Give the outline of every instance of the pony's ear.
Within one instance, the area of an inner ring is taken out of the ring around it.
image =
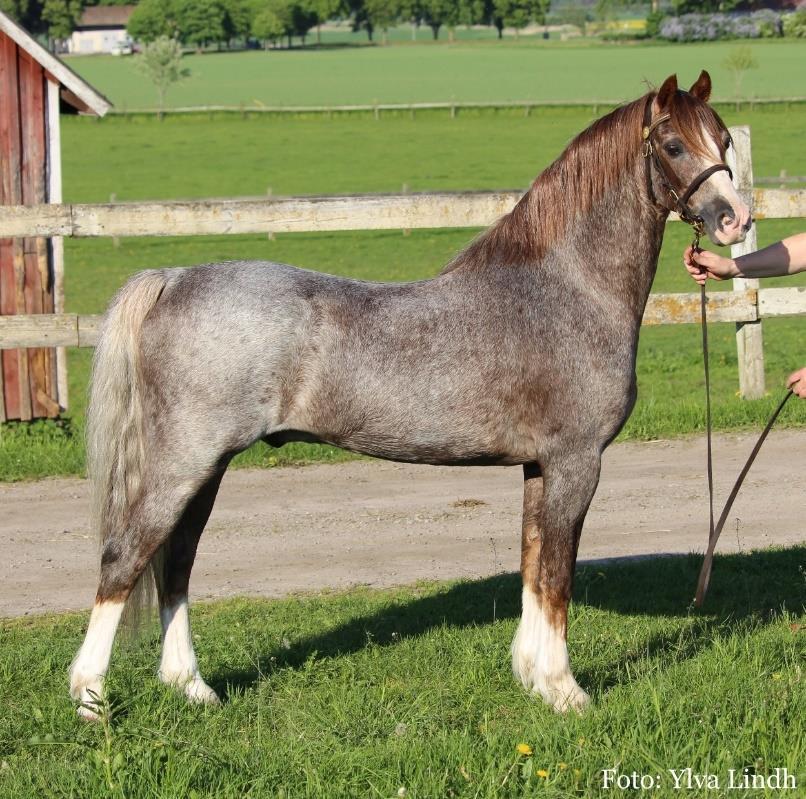
[[[704,102],[708,102],[711,94],[711,89],[712,87],[710,75],[706,70],[702,70],[697,80],[692,86],[689,91],[690,94],[696,98]]]
[[[655,102],[656,111],[659,112],[665,109],[668,105],[672,97],[676,92],[678,88],[677,78],[676,73],[668,77],[664,82],[656,95]]]

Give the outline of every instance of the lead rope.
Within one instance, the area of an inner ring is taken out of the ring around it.
[[[707,320],[706,306],[707,302],[705,284],[700,286],[702,340],[706,398],[707,458],[707,471],[709,498],[709,535],[708,544],[698,581],[695,599],[695,606],[702,607],[709,586],[715,547],[736,497],[761,447],[786,403],[794,392],[790,389],[778,405],[761,434],[739,475],[729,495],[728,499],[716,525],[714,523],[714,500],[712,446],[712,428]],[[703,231],[702,222],[693,224],[694,232],[692,247],[694,252],[700,252],[699,243]]]

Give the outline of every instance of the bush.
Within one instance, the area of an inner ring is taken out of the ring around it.
[[[679,17],[665,17],[660,24],[658,38],[679,42],[708,41],[739,38],[764,38],[781,36],[783,32],[781,19],[781,15],[771,10],[766,9],[748,14],[686,14]]]
[[[665,16],[664,12],[660,11],[655,11],[648,14],[646,18],[646,35],[651,38],[657,38],[659,34],[661,24]]]
[[[806,8],[793,13],[784,15],[782,19],[783,35],[789,37],[802,38],[806,38]]]

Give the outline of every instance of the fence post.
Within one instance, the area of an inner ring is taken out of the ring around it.
[[[762,321],[737,323],[736,330],[740,395],[746,399],[755,399],[765,396],[765,384]],[[751,139],[749,126],[738,126],[730,128],[734,146],[728,149],[727,160],[733,171],[735,183],[740,195],[752,212],[753,190],[753,176],[751,152]],[[747,235],[745,241],[731,246],[731,256],[735,257],[757,250],[757,226],[753,225]],[[743,291],[749,289],[759,289],[759,279],[747,279],[735,278],[732,282],[734,291]]]

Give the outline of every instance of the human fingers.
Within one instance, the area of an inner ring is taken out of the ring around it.
[[[792,373],[787,379],[787,386],[792,390],[794,394],[801,398],[806,398],[806,367]]]

